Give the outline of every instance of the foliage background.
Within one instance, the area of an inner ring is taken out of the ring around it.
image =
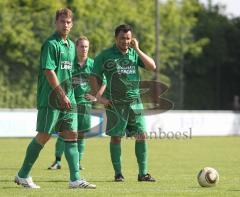
[[[74,41],[80,35],[86,35],[91,41],[90,57],[94,57],[103,49],[112,45],[114,41],[114,28],[121,23],[127,23],[133,26],[135,35],[140,43],[140,48],[155,59],[155,14],[156,8],[154,0],[117,0],[113,1],[107,0],[57,0],[14,0],[8,1],[0,0],[0,24],[1,28],[0,35],[0,108],[31,108],[35,107],[36,88],[39,63],[39,55],[42,42],[54,31],[55,11],[62,7],[70,7],[74,13],[74,26],[71,33],[71,37]],[[169,85],[169,90],[164,96],[175,103],[175,109],[232,109],[233,96],[240,93],[240,77],[239,54],[240,42],[239,38],[240,32],[240,18],[229,18],[221,13],[219,5],[215,5],[209,9],[200,4],[198,0],[170,0],[160,3],[160,59],[159,80]],[[141,78],[149,80],[153,79],[154,75],[144,71]]]

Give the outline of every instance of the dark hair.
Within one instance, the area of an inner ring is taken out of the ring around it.
[[[121,24],[123,25],[118,25],[120,26],[116,27],[115,32],[115,37],[117,37],[121,31],[125,33],[127,33],[129,31],[133,32],[132,31],[132,27],[130,25],[126,24]]]
[[[73,16],[72,11],[70,9],[66,8],[62,8],[56,11],[56,16],[55,20],[57,21],[60,16],[70,17],[72,20]]]

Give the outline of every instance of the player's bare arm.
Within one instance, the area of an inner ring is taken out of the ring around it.
[[[106,85],[102,84],[99,90],[96,95],[98,98],[98,96],[102,96],[106,88]]]
[[[106,88],[106,85],[102,85],[98,92],[97,92],[96,96],[98,103],[100,103],[104,105],[105,107],[111,105],[111,101],[108,99],[102,96]]]
[[[95,76],[91,76],[89,77],[89,81],[91,88],[91,92],[88,94],[95,95],[96,95],[100,88],[99,87],[97,79]]]
[[[89,82],[91,85],[91,93],[89,94],[94,95],[97,100],[97,102],[103,104],[105,106],[107,106],[111,104],[111,101],[103,97],[102,96],[102,95],[105,90],[106,86],[104,85],[103,84],[100,88],[99,86],[99,82],[97,77],[95,76],[90,76],[89,78]]]
[[[110,100],[102,96],[106,88],[106,85],[102,85],[100,89],[97,93],[96,95],[97,101],[97,102],[102,104],[106,107],[112,104]]]
[[[70,101],[66,95],[64,91],[61,87],[58,79],[55,72],[53,70],[49,70],[47,68],[44,72],[45,75],[51,87],[56,91],[57,95],[60,95],[61,100],[61,104],[62,108],[69,109],[71,108],[71,104]]]
[[[148,70],[152,70],[153,72],[156,68],[156,66],[154,60],[143,52],[143,51],[140,50],[139,45],[139,44],[136,38],[132,38],[131,42],[130,44],[132,48],[134,48],[143,62],[145,66],[145,68]]]
[[[89,101],[96,102],[99,100],[96,98],[100,98],[105,90],[106,89],[106,85],[102,85],[96,95],[97,96],[94,96],[90,94],[86,94],[85,98],[86,96],[86,100],[87,98]]]

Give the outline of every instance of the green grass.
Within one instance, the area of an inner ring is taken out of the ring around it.
[[[240,196],[240,137],[196,137],[192,139],[178,140],[166,140],[152,139],[148,140],[149,146],[149,172],[157,179],[157,183],[147,183],[137,182],[137,166],[134,151],[134,140],[130,139],[124,139],[122,143],[122,159],[123,173],[125,177],[125,182],[121,183],[117,183],[113,182],[113,171],[110,160],[108,146],[109,148],[109,138],[96,138],[88,139],[86,150],[82,163],[85,168],[81,173],[83,177],[97,185],[97,190],[86,190],[78,189],[72,190],[68,189],[68,168],[65,159],[63,159],[61,170],[53,171],[46,170],[54,159],[54,147],[56,139],[54,138],[47,143],[35,165],[31,173],[35,182],[42,187],[38,190],[31,190],[25,189],[13,183],[13,179],[23,160],[26,148],[31,139],[27,138],[0,138],[0,196],[46,196],[44,197],[67,196],[129,196],[208,196]],[[201,168],[207,166],[213,167],[217,169],[220,175],[220,182],[216,187],[210,188],[201,188],[196,181],[197,174]]]

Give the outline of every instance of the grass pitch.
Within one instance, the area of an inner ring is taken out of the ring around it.
[[[29,138],[0,138],[0,196],[49,196],[53,197],[66,196],[95,196],[99,197],[104,196],[183,196],[223,196],[240,196],[240,137],[194,137],[191,139],[174,140],[162,139],[148,139],[149,155],[149,171],[153,177],[158,181],[154,183],[149,183],[137,182],[137,164],[134,151],[134,140],[130,139],[123,139],[122,144],[122,159],[123,173],[125,177],[125,182],[119,183],[113,182],[113,171],[109,154],[109,138],[95,138],[87,139],[86,145],[86,149],[82,164],[86,168],[81,172],[81,176],[97,185],[97,190],[90,190],[76,189],[72,190],[68,189],[68,181],[69,177],[67,163],[63,156],[62,166],[62,170],[50,171],[46,169],[54,161],[54,150],[56,138],[52,138],[46,145],[40,155],[31,172],[34,181],[42,188],[38,190],[31,190],[23,188],[13,183],[13,179],[19,168],[23,160],[27,146],[31,139]],[[198,185],[196,177],[200,169],[207,166],[213,167],[217,169],[220,175],[220,182],[216,187],[210,188],[203,188]]]

